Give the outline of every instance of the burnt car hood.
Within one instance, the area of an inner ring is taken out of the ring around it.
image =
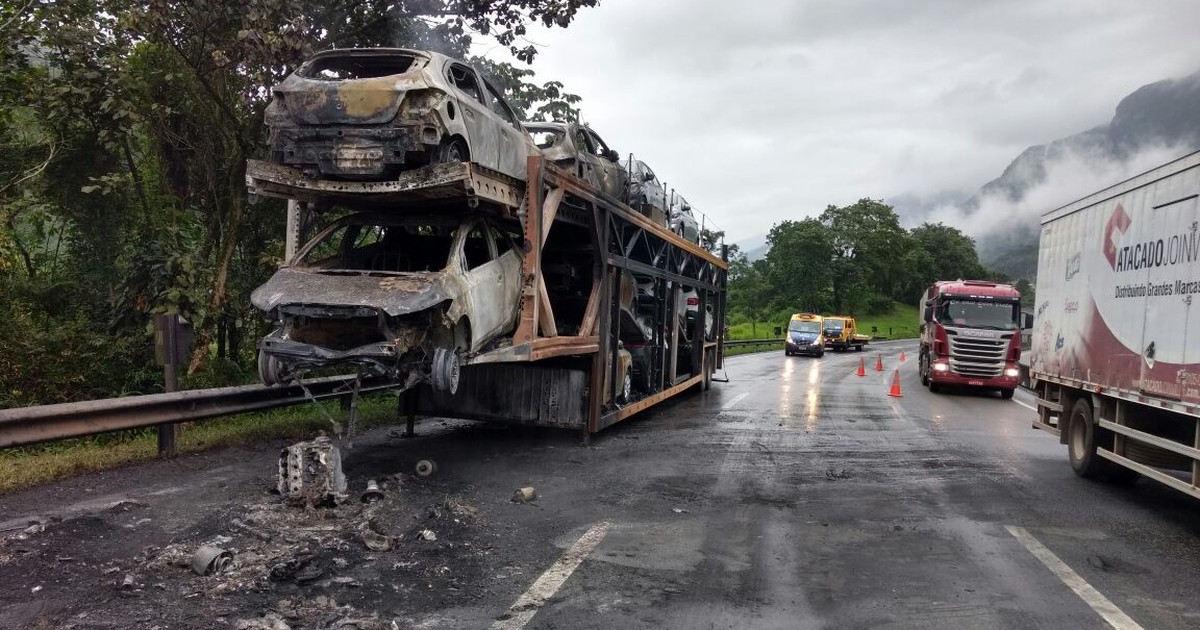
[[[265,283],[251,293],[251,303],[263,312],[271,312],[280,306],[289,305],[321,306],[334,308],[365,307],[380,310],[391,316],[420,312],[457,296],[444,272],[386,274],[348,271],[342,272],[319,271],[283,267]]]
[[[346,124],[371,125],[387,123],[395,119],[407,92],[431,88],[419,67],[403,74],[374,78],[334,81],[310,79],[293,74],[272,89],[276,99],[281,99],[290,118],[297,123],[316,125],[329,125]]]

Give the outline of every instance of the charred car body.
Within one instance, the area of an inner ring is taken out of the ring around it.
[[[672,190],[671,199],[669,226],[671,230],[685,239],[694,243],[700,243],[700,228],[690,203],[680,195],[676,194]]]
[[[271,162],[251,160],[246,169],[247,184],[254,195],[288,199],[287,263],[250,297],[274,328],[259,344],[259,375],[267,385],[292,382],[319,368],[356,367],[360,376],[381,376],[401,388],[410,423],[417,413],[597,431],[690,388],[707,387],[721,360],[721,343],[710,331],[722,329],[726,263],[712,252],[685,245],[667,229],[669,208],[664,187],[644,163],[632,159],[625,165],[594,131],[583,125],[530,125],[546,149],[545,156],[496,90],[469,66],[438,54],[396,49],[330,51],[313,57],[274,90],[267,116],[272,146]],[[297,250],[305,217],[342,216]]]
[[[617,199],[624,199],[627,189],[627,176],[620,162],[618,153],[607,145],[596,132],[586,126],[575,123],[551,122],[528,122],[523,125],[531,135],[535,145],[545,157],[587,182],[597,189]]]
[[[463,359],[478,352],[497,336],[512,329],[519,308],[521,255],[511,233],[484,217],[455,218],[358,213],[342,219],[325,229],[251,296],[252,303],[272,319],[277,328],[260,343],[260,375],[265,384],[284,382],[303,369],[346,363],[358,364],[366,373],[384,375],[410,385],[429,381],[436,389],[454,392]]]
[[[271,91],[273,97],[265,112],[265,123],[270,129],[271,161],[300,169],[313,177],[354,180],[392,180],[401,171],[439,162],[471,161],[514,178],[525,178],[527,156],[537,152],[512,107],[501,98],[499,91],[470,66],[458,60],[433,52],[386,48],[329,50],[313,56]]]
[[[621,163],[628,175],[628,203],[632,207],[664,227],[667,225],[667,215],[668,207],[666,190],[662,183],[650,167],[640,160],[631,157]]]

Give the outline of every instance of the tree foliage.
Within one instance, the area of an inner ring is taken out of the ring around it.
[[[0,57],[0,313],[4,320],[0,343],[21,339],[20,351],[0,367],[0,406],[82,398],[146,388],[118,376],[154,371],[148,360],[148,324],[153,313],[179,313],[195,325],[197,342],[191,369],[203,369],[212,345],[247,365],[252,352],[238,341],[258,335],[259,318],[249,305],[248,293],[270,274],[281,254],[284,212],[279,202],[248,203],[244,180],[245,160],[266,154],[262,115],[272,86],[318,49],[387,46],[434,49],[467,59],[474,38],[489,34],[521,62],[533,61],[538,50],[522,38],[531,23],[566,28],[582,9],[596,5],[599,0],[241,0],[0,0],[0,30],[6,35]],[[471,58],[529,116],[570,118],[580,102],[557,81],[534,84],[532,69]],[[68,329],[77,345],[64,347],[64,362],[43,362],[41,391],[23,386],[41,349],[49,350]],[[86,366],[105,361],[103,376],[88,377]],[[83,358],[92,344],[110,354]]]
[[[891,207],[877,200],[863,199],[846,207],[828,206],[819,217],[784,221],[773,226],[767,238],[769,251],[763,258],[752,263],[740,254],[730,260],[728,300],[731,320],[781,319],[791,312],[804,311],[857,315],[890,311],[893,301],[915,304],[924,289],[936,280],[962,278],[1008,280],[980,264],[973,240],[957,229],[940,223],[928,223],[906,231]]]

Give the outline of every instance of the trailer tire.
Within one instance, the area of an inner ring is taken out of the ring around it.
[[[1104,479],[1120,483],[1136,479],[1136,473],[1097,455],[1097,440],[1107,438],[1111,440],[1111,432],[1093,423],[1093,412],[1091,402],[1085,398],[1080,398],[1075,401],[1071,411],[1067,440],[1069,460],[1075,473],[1081,477],[1092,479]],[[1134,473],[1131,479],[1129,473]]]

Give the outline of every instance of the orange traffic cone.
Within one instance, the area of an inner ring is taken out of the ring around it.
[[[877,353],[877,362],[875,367],[875,371],[880,372],[885,371],[882,362],[881,353]]]
[[[900,380],[898,370],[897,368],[894,373],[893,381],[887,396],[894,397],[902,397],[901,391]]]
[[[904,351],[902,349],[902,351],[899,357],[899,361],[901,362],[905,362],[906,360],[906,356]]]
[[[865,377],[865,365],[864,361],[860,356],[860,364],[856,373],[858,375],[856,376]]]

